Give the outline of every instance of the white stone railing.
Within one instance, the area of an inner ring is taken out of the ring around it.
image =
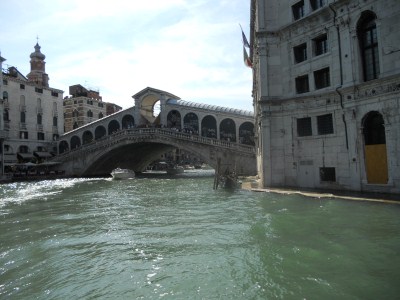
[[[197,135],[179,132],[172,129],[156,128],[135,128],[133,129],[125,129],[86,144],[61,154],[52,159],[55,160],[63,158],[72,154],[74,155],[82,151],[87,152],[95,151],[100,148],[108,147],[123,140],[130,139],[135,139],[139,138],[144,139],[164,138],[166,137],[172,140],[176,140],[215,146],[216,147],[234,150],[248,154],[255,154],[255,147],[253,146],[220,140],[212,138],[202,137]]]

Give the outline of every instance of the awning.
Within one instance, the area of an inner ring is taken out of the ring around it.
[[[18,158],[25,160],[29,159],[33,159],[34,157],[32,153],[17,153]]]
[[[4,154],[4,164],[6,165],[10,165],[14,164],[18,162],[17,155],[15,154]]]
[[[36,157],[41,158],[50,158],[54,156],[51,153],[42,151],[35,151],[34,154]]]

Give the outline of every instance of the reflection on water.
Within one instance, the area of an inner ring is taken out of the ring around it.
[[[12,183],[0,186],[0,298],[21,299],[87,299],[99,298],[122,299],[390,299],[395,299],[399,294],[400,263],[399,206],[354,202],[331,199],[317,199],[294,195],[290,196],[242,191],[212,190],[213,177],[197,175],[177,178],[159,177],[140,177],[132,180],[116,181],[109,179],[63,179],[51,181]]]

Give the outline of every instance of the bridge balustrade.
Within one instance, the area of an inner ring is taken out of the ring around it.
[[[205,144],[231,149],[248,153],[255,153],[255,148],[253,146],[220,140],[200,136],[176,131],[171,129],[163,128],[136,128],[134,129],[126,129],[118,131],[112,134],[91,142],[70,150],[58,155],[54,160],[58,159],[83,151],[92,151],[101,147],[107,147],[111,144],[115,144],[122,140],[129,138],[142,138],[153,139],[159,137],[166,137],[173,138],[177,140],[181,140]]]

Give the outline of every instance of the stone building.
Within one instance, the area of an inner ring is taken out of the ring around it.
[[[30,59],[31,70],[27,77],[20,73],[16,67],[3,68],[1,64],[1,76],[0,89],[3,106],[2,120],[0,124],[3,128],[2,159],[2,173],[7,165],[11,165],[18,162],[41,161],[51,156],[51,153],[57,151],[53,147],[53,142],[64,132],[63,127],[64,121],[62,111],[62,105],[63,91],[61,90],[49,87],[49,78],[45,71],[45,55],[41,53],[39,44],[35,44],[35,51],[30,55]],[[3,62],[3,57],[0,61]]]
[[[99,92],[94,90],[88,89],[78,84],[69,87],[69,92],[71,96],[65,98],[63,103],[64,107],[64,119],[65,125],[64,130],[67,132],[99,119],[123,109],[119,106],[112,103],[103,102]]]
[[[253,68],[253,94],[256,118],[258,170],[261,187],[280,186],[396,193],[400,191],[400,1],[394,0],[251,0],[251,30],[250,39]]]

